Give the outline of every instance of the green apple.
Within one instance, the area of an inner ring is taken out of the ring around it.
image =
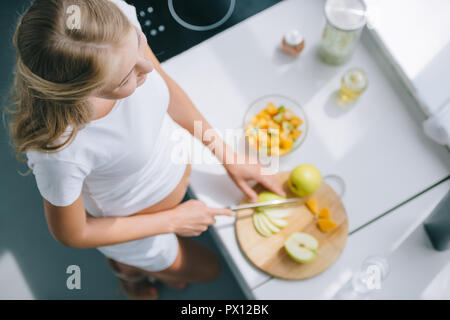
[[[267,202],[275,200],[285,200],[286,198],[280,196],[272,192],[268,191],[264,191],[260,193],[259,192],[257,202],[259,203],[263,202]],[[270,210],[278,210],[276,209],[272,209],[264,207],[260,208],[256,208],[256,210],[259,212]]]
[[[256,212],[253,215],[253,223],[258,233],[265,237],[268,237],[272,235],[272,233],[266,226],[261,223],[261,218],[260,213]]]
[[[278,233],[280,230],[272,221],[268,219],[266,215],[263,213],[256,213],[260,215],[260,219],[261,223],[265,225],[272,233]]]
[[[267,208],[257,208],[253,215],[253,223],[257,231],[262,235],[267,237],[273,234],[278,232],[288,224],[286,220],[282,219],[290,215],[290,211],[277,208]],[[265,202],[275,200],[284,200],[285,198],[278,195],[272,192],[265,191],[258,194],[258,202]]]
[[[289,179],[289,186],[292,192],[296,194],[301,197],[310,195],[316,191],[320,185],[322,179],[320,171],[313,165],[309,164],[304,164],[298,166],[291,171]]]
[[[276,200],[285,200],[286,198],[280,196],[272,192],[266,191],[264,191],[260,193],[259,192],[257,202],[266,202]]]
[[[306,263],[311,261],[317,256],[318,242],[313,236],[307,233],[297,232],[289,236],[285,241],[284,247],[286,251],[291,258],[297,262],[302,263]]]

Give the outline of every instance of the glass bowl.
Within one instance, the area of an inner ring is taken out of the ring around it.
[[[295,116],[299,117],[303,121],[301,125],[297,129],[302,131],[301,135],[296,139],[294,143],[292,148],[286,153],[280,156],[286,155],[291,153],[300,147],[306,138],[308,131],[308,120],[305,112],[301,106],[294,100],[284,96],[276,94],[264,96],[251,103],[251,104],[245,114],[243,122],[244,134],[245,136],[245,129],[250,122],[253,117],[261,111],[266,108],[269,103],[273,103],[278,107],[283,106],[293,112]],[[246,141],[252,148],[257,149],[254,145],[249,142],[247,138],[245,138]]]

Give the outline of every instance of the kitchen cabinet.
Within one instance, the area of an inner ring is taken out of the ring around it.
[[[450,80],[450,21],[447,16],[450,11],[450,2],[443,0],[431,0],[427,1],[415,0],[399,0],[395,1],[383,0],[365,0],[373,18],[373,32],[377,40],[379,40],[383,49],[393,62],[395,67],[419,102],[426,113],[433,113],[442,106],[450,99],[448,84]]]

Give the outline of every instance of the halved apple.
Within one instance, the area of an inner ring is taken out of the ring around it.
[[[261,218],[260,213],[256,212],[253,215],[253,223],[258,233],[265,237],[268,237],[272,235],[272,233],[266,226],[261,223]]]
[[[260,215],[260,219],[261,223],[265,225],[272,233],[278,233],[280,230],[277,226],[273,224],[271,220],[267,218],[267,216],[263,213],[256,213]]]
[[[317,252],[319,244],[317,240],[311,235],[307,233],[297,232],[289,236],[285,241],[284,247],[289,256],[295,261],[301,263],[306,263],[311,261],[317,256]]]

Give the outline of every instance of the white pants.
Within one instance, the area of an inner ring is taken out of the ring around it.
[[[98,247],[96,248],[106,256],[116,261],[142,269],[149,271],[156,272],[166,269],[173,264],[178,254],[179,247],[177,238],[175,234],[171,233],[169,234],[163,234],[149,237],[113,245]]]

